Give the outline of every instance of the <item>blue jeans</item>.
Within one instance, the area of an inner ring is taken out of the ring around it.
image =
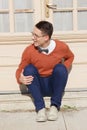
[[[67,82],[68,76],[68,72],[66,68],[63,64],[57,64],[54,68],[52,73],[53,74],[47,77],[41,77],[39,74],[37,69],[34,65],[30,64],[31,65],[26,66],[24,70],[24,75],[27,76],[31,75],[35,78],[34,79],[31,84],[27,85],[28,89],[32,96],[34,100],[34,103],[36,110],[37,111],[45,107],[45,103],[43,97],[47,96],[51,97],[51,104],[49,105],[54,105],[58,107],[59,109],[61,105],[62,96]]]

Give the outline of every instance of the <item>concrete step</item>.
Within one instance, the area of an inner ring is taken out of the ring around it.
[[[31,96],[27,94],[18,94],[14,93],[16,94],[0,94],[0,111],[34,111],[35,109]],[[67,106],[67,108],[74,108],[83,107],[87,107],[87,91],[66,91],[63,97],[61,108],[64,108],[62,107]],[[45,97],[44,99],[45,101],[46,107],[49,108],[50,106],[50,99],[49,97]]]

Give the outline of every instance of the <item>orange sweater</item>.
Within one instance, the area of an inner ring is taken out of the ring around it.
[[[32,44],[25,49],[22,55],[21,63],[20,63],[18,68],[16,72],[16,76],[18,83],[20,83],[19,80],[20,74],[22,70],[23,69],[29,64],[33,64],[38,70],[39,74],[44,77],[44,76],[48,76],[52,74],[52,71],[55,65],[59,63],[61,63],[62,58],[64,58],[65,59],[64,64],[68,70],[71,65],[73,61],[74,57],[73,53],[71,51],[67,45],[64,42],[56,40],[55,39],[56,45],[55,49],[51,53],[47,55],[39,52],[34,46],[34,44]]]

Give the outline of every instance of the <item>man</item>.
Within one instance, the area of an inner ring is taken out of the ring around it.
[[[60,109],[62,97],[67,81],[68,77],[68,71],[73,62],[74,56],[70,49],[69,48],[65,43],[58,40],[52,40],[51,38],[53,31],[53,27],[51,23],[46,21],[40,21],[40,22],[36,24],[33,30],[32,34],[33,44],[32,44],[25,49],[22,55],[21,63],[20,63],[18,68],[16,72],[16,77],[19,84],[25,84],[28,88],[28,89],[32,96],[34,100],[34,104],[36,109],[37,115],[36,121],[40,122],[50,120],[55,121],[53,120],[57,120],[58,116],[58,110]],[[47,115],[47,112],[46,114],[45,102],[43,97],[44,97],[47,96],[51,97],[50,100],[50,109]]]

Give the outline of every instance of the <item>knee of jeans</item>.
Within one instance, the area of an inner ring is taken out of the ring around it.
[[[54,67],[53,72],[54,73],[64,72],[64,71],[68,72],[66,67],[64,67],[66,66],[62,64],[58,64]]]
[[[37,73],[37,70],[35,66],[31,64],[27,66],[26,66],[23,73],[25,76],[31,75],[35,75],[33,74]]]

